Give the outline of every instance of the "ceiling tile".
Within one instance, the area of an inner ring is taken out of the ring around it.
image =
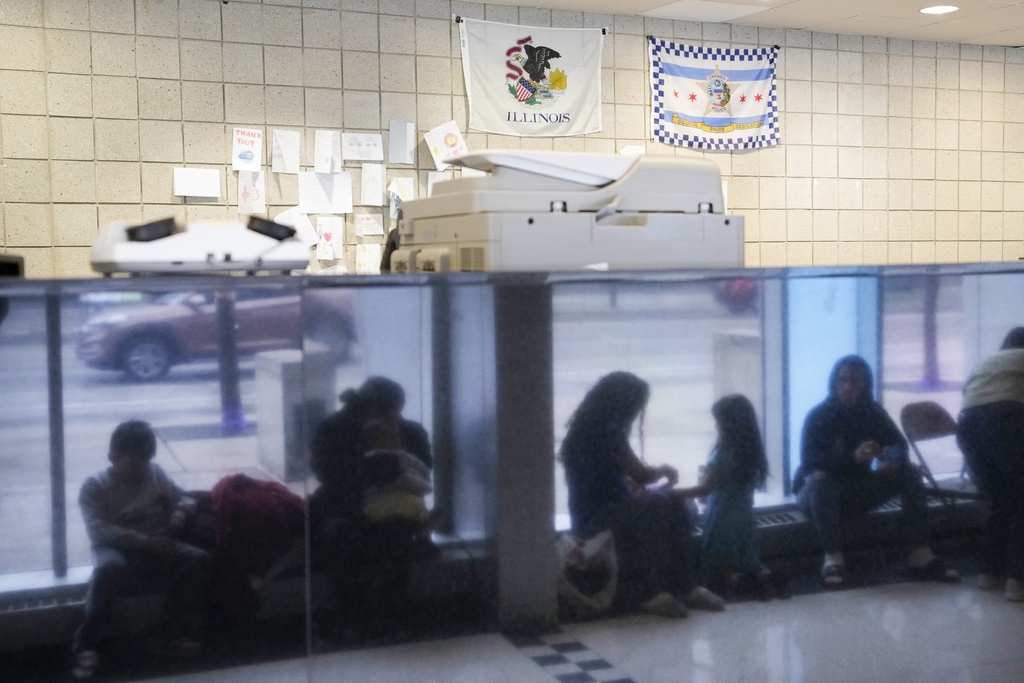
[[[991,32],[991,29],[962,24],[951,26],[946,23],[938,23],[925,26],[914,27],[903,29],[894,29],[885,35],[892,37],[897,37],[910,39],[946,42],[964,42],[976,44],[972,37]]]
[[[858,12],[855,3],[835,3],[819,0],[796,0],[795,2],[737,19],[735,23],[762,26],[792,28],[804,28],[814,25],[838,21],[856,16]]]
[[[898,30],[909,30],[921,26],[922,22],[916,20],[892,18],[881,19],[876,17],[858,16],[833,22],[815,25],[810,27],[815,31],[848,34],[882,36],[889,36]]]
[[[764,10],[766,5],[741,4],[721,1],[707,0],[679,0],[679,1],[641,13],[647,16],[694,21],[719,22],[726,22]]]
[[[679,0],[673,3],[662,0],[544,0],[531,0],[530,6],[546,8],[613,14],[625,12],[649,16],[715,22],[726,21],[737,25],[809,29],[823,32],[995,45],[1024,45],[1024,0]],[[918,12],[921,7],[940,3],[957,4],[962,10],[948,15],[925,15]],[[495,4],[515,6],[523,4],[522,0],[486,0]],[[749,9],[753,13],[741,15]]]

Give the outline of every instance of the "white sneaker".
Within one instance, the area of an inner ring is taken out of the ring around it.
[[[75,654],[75,663],[72,670],[73,676],[79,680],[84,680],[92,677],[99,665],[99,658],[96,650],[81,650]]]
[[[1024,584],[1016,579],[1011,578],[1007,579],[1004,594],[1004,598],[1009,601],[1018,602],[1024,601]]]

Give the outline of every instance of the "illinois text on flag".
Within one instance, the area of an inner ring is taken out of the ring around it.
[[[601,29],[569,29],[530,27],[461,18],[460,27],[462,57],[469,109],[469,129],[518,136],[571,136],[601,131],[601,65],[603,34]]]
[[[651,37],[650,42],[651,81],[653,93],[652,137],[664,143],[710,150],[747,149],[769,146],[780,142],[775,75],[776,48],[729,49],[693,47]]]

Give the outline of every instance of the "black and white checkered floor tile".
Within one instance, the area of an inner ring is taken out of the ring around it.
[[[635,683],[635,681],[618,670],[609,662],[589,649],[569,634],[553,634],[537,637],[508,637],[511,643],[561,683]]]

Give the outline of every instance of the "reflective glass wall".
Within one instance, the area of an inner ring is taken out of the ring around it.
[[[633,433],[633,450],[651,465],[669,464],[679,470],[681,487],[697,485],[699,468],[705,464],[717,436],[710,408],[716,399],[735,392],[749,397],[763,423],[763,363],[762,344],[763,288],[757,279],[739,278],[642,282],[612,278],[605,282],[568,283],[555,286],[553,300],[555,425],[556,445],[565,438],[567,424],[586,393],[603,375],[615,371],[629,371],[650,384],[651,396],[642,421],[642,440],[639,427]],[[562,530],[570,527],[563,468],[556,466],[556,525]]]
[[[78,500],[84,481],[108,468],[111,433],[126,420],[143,420],[153,428],[156,464],[196,501],[179,539],[207,550],[213,561],[212,620],[203,633],[231,656],[202,655],[199,668],[313,654],[312,678],[327,680],[329,664],[356,648],[515,627],[540,630],[558,621],[552,532],[570,527],[563,468],[555,457],[573,412],[599,377],[616,370],[630,371],[650,383],[651,399],[630,443],[647,462],[676,467],[682,486],[693,485],[717,438],[710,405],[725,394],[742,393],[752,401],[765,440],[772,474],[757,506],[787,505],[804,416],[827,395],[828,373],[837,358],[855,352],[868,360],[876,375],[875,394],[896,421],[907,403],[934,400],[956,417],[963,383],[974,364],[996,351],[1007,330],[1024,320],[1024,270],[1000,265],[966,267],[352,278],[192,278],[0,283],[10,311],[0,328],[0,596],[66,597],[39,625],[0,619],[0,649],[70,641],[82,622],[86,584],[95,560]],[[178,666],[160,650],[161,611],[151,588],[119,599],[109,652],[129,671],[166,675]],[[959,477],[963,460],[951,439],[927,454],[933,473]]]

